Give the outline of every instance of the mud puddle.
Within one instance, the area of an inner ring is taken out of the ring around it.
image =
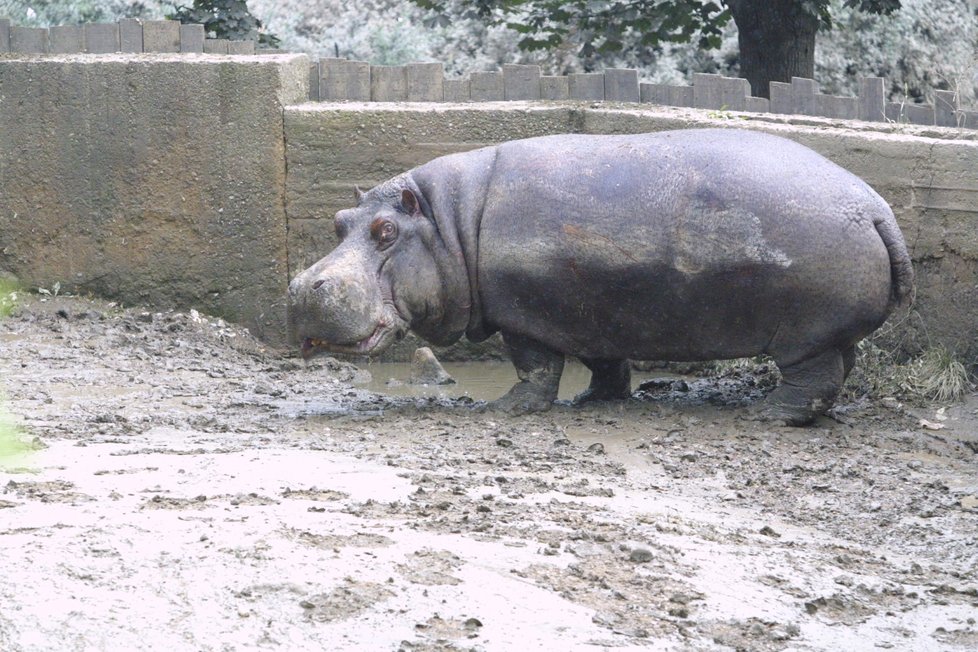
[[[401,372],[368,368],[383,395],[359,385],[364,371],[325,357],[308,363],[261,346],[240,329],[202,315],[121,309],[110,304],[60,297],[26,304],[0,323],[0,392],[25,450],[0,464],[0,650],[217,650],[257,648],[355,650],[597,650],[623,647],[662,650],[973,650],[978,644],[978,397],[947,407],[862,399],[804,429],[773,427],[746,420],[740,407],[768,389],[757,372],[655,385],[628,401],[576,408],[560,404],[547,414],[518,418],[476,409],[478,401],[499,396],[513,380],[508,365],[448,369],[466,385],[490,378],[483,394],[392,396],[385,380]],[[563,395],[572,395],[588,381],[582,372]]]
[[[443,362],[444,369],[455,379],[456,383],[445,385],[419,385],[410,383],[411,367],[410,363],[385,363],[373,362],[361,365],[361,369],[368,373],[353,381],[355,385],[367,390],[391,396],[451,398],[466,397],[476,401],[492,401],[506,393],[517,380],[515,370],[510,362]],[[558,394],[558,400],[569,401],[589,386],[590,372],[583,364],[570,359],[565,365]],[[677,380],[680,376],[659,370],[655,372],[633,371],[633,386],[652,379],[662,379]]]

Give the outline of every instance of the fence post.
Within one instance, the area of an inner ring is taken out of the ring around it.
[[[885,79],[878,77],[861,77],[858,81],[858,96],[859,108],[858,119],[877,122],[885,120]]]
[[[84,31],[85,51],[89,53],[100,54],[114,53],[120,51],[119,26],[115,23],[91,23],[84,25]]]
[[[618,69],[613,68],[604,70],[604,92],[606,101],[627,102],[640,102],[640,95],[638,76],[638,71],[634,69]]]
[[[541,76],[540,80],[541,88],[541,99],[548,100],[565,100],[569,99],[569,84],[567,76]]]
[[[371,100],[378,102],[408,101],[408,80],[406,68],[402,66],[371,66],[370,76],[371,94]]]
[[[143,26],[137,19],[123,19],[118,21],[120,40],[120,51],[124,53],[141,53],[144,51],[143,42]]]
[[[62,26],[52,26],[49,31],[49,52],[56,54],[64,54],[81,53],[85,51],[84,27],[78,25],[66,25]]]
[[[540,67],[535,65],[503,64],[504,100],[536,100],[541,98],[541,86],[540,82],[541,74]]]
[[[600,101],[604,101],[604,75],[601,73],[573,73],[568,76],[569,92],[570,99],[579,100]]]
[[[470,74],[470,88],[471,100],[476,102],[493,101],[499,101],[504,99],[503,73],[499,72],[474,72]]]
[[[443,83],[444,101],[449,102],[468,102],[471,98],[470,89],[471,83],[469,78],[463,78],[459,79],[445,79]]]
[[[180,51],[187,53],[202,53],[205,39],[205,33],[203,24],[181,24],[179,29]]]
[[[406,82],[407,100],[413,102],[442,102],[444,98],[444,65],[438,61],[437,63],[412,63],[406,65]]]

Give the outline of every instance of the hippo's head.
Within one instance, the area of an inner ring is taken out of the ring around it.
[[[339,244],[330,254],[296,276],[289,285],[289,317],[292,338],[299,343],[305,357],[321,351],[362,355],[378,354],[411,329],[434,344],[448,344],[458,339],[468,323],[470,301],[466,271],[460,255],[451,255],[419,192],[408,187],[402,176],[366,193],[357,192],[358,206],[339,211],[334,219]]]

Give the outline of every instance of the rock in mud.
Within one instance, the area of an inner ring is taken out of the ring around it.
[[[429,347],[420,347],[415,352],[412,364],[410,382],[416,385],[442,385],[453,384],[457,381],[446,372]]]

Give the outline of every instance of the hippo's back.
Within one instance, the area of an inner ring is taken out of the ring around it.
[[[479,230],[479,292],[487,320],[499,328],[517,328],[567,353],[590,357],[698,359],[733,357],[777,350],[780,332],[804,330],[809,340],[858,339],[878,326],[886,316],[890,295],[890,261],[874,222],[891,213],[885,202],[860,179],[811,150],[786,139],[751,131],[710,129],[621,136],[549,136],[499,145]]]

